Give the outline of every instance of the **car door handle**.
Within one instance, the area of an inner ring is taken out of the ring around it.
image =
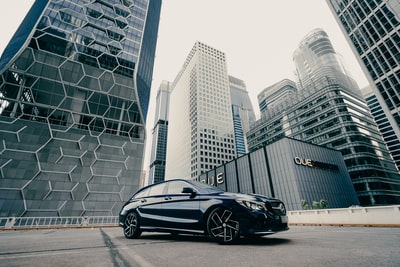
[[[146,201],[147,200],[143,199],[142,198],[141,203],[145,203]]]
[[[164,200],[171,200],[173,198],[169,197],[165,197]]]

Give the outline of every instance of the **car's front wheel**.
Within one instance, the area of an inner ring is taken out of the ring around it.
[[[123,228],[125,237],[130,239],[137,238],[141,235],[140,225],[139,221],[139,217],[137,213],[135,212],[131,212],[127,214],[124,221],[124,226]]]
[[[234,214],[229,210],[225,208],[219,207],[212,211],[209,215],[207,222],[207,229],[208,233],[211,238],[219,243],[223,244],[227,244],[232,243],[239,237],[239,233],[240,229],[239,226],[239,222],[235,218]]]

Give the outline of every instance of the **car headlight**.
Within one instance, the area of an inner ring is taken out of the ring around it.
[[[244,207],[250,210],[254,210],[261,211],[266,210],[264,203],[260,202],[256,202],[243,200],[238,200],[237,202]]]

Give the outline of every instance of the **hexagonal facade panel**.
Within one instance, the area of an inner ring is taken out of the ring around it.
[[[122,204],[140,187],[144,152],[145,121],[148,104],[148,97],[137,99],[136,95],[149,95],[161,4],[161,0],[119,0],[105,1],[89,0],[41,1],[37,0],[5,50],[0,61],[0,217],[38,216],[102,216],[117,215]],[[145,63],[139,63],[142,57],[146,58]],[[139,84],[135,80],[145,81]]]

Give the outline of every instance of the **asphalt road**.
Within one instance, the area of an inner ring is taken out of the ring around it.
[[[181,235],[177,236],[159,233],[144,233],[139,239],[129,240],[124,238],[121,229],[116,227],[110,228],[40,230],[0,231],[0,266],[99,266],[231,266],[366,266],[400,266],[400,228],[356,227],[312,227],[292,226],[289,231],[255,239],[242,239],[238,244],[230,245],[219,245],[205,237]]]

